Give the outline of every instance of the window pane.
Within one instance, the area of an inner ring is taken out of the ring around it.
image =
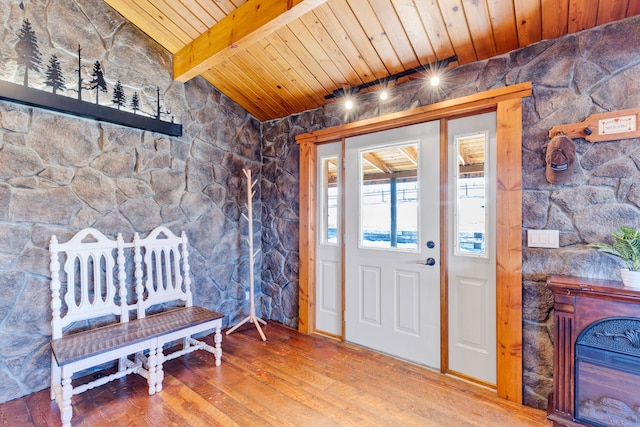
[[[486,243],[486,211],[485,207],[486,189],[486,165],[485,161],[486,145],[488,137],[486,133],[456,137],[456,147],[458,155],[458,168],[455,175],[456,201],[456,255],[481,256],[486,256],[487,252]]]
[[[329,244],[337,244],[338,240],[337,236],[338,232],[338,158],[335,156],[322,158],[322,183],[323,187],[322,194],[322,218],[321,222],[322,236],[322,243]]]
[[[417,180],[418,172],[418,148],[417,143],[412,143],[361,152],[361,193],[360,243],[361,247],[382,248],[395,248],[403,250],[418,250],[418,184]]]

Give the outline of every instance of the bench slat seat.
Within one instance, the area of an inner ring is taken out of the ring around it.
[[[61,366],[102,353],[152,339],[188,328],[203,325],[207,323],[224,317],[222,313],[215,312],[202,307],[193,306],[179,308],[123,323],[119,323],[68,335],[51,341],[51,346],[58,365]]]

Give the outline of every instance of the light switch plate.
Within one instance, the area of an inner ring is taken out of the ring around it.
[[[559,248],[559,230],[528,230],[527,235],[527,247],[553,248]]]

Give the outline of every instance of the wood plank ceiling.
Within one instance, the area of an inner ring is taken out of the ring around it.
[[[316,108],[333,101],[324,98],[338,89],[347,89],[454,56],[458,58],[450,67],[493,57],[537,42],[640,14],[640,0],[104,0],[112,7],[174,55],[174,79],[186,81],[199,74],[261,121],[278,118]],[[418,73],[405,78],[417,78],[422,74]]]

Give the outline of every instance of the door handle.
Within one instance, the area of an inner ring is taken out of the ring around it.
[[[430,257],[428,258],[427,258],[424,264],[428,266],[433,266],[437,263],[436,262],[435,258],[431,257]]]

